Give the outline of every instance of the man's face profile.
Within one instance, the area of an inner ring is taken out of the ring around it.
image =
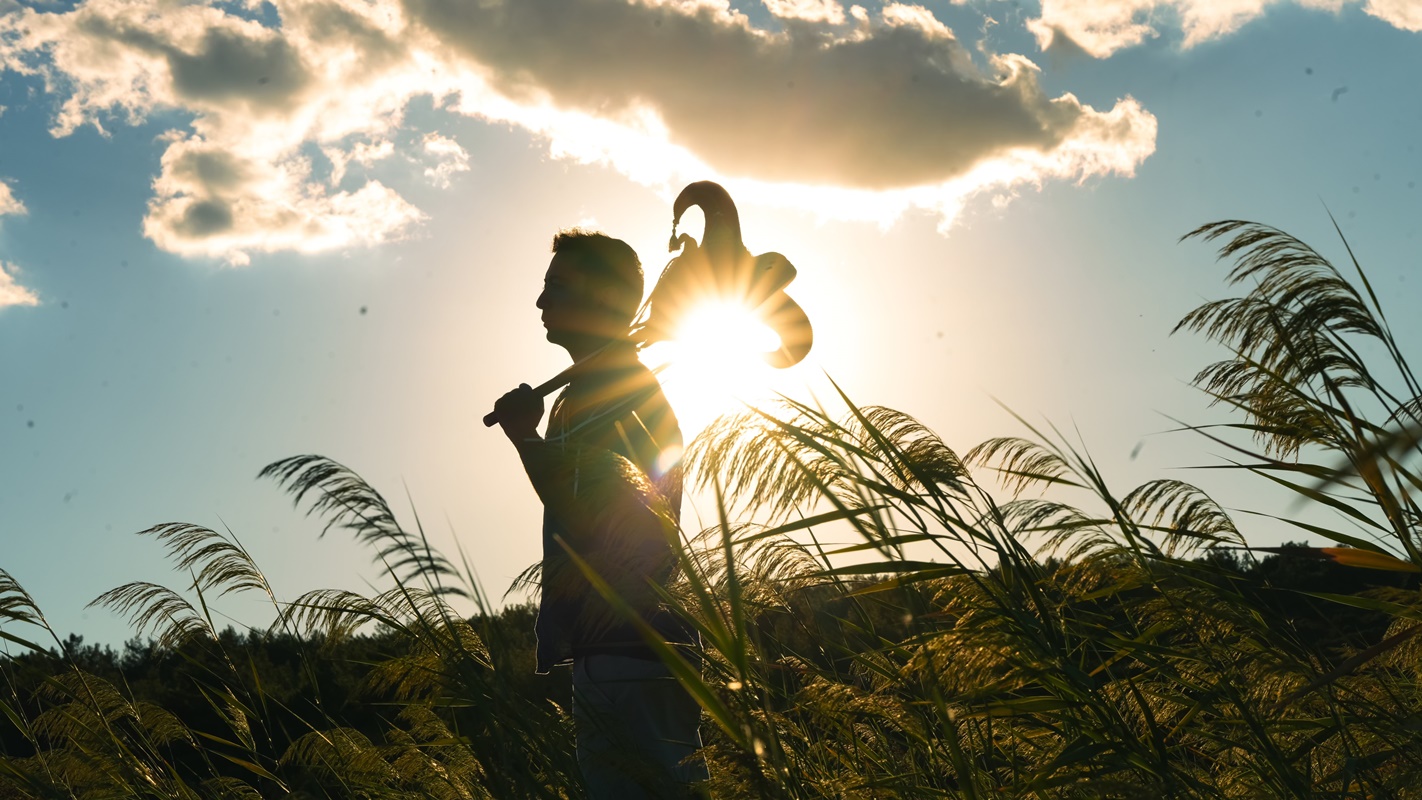
[[[565,347],[604,342],[625,332],[627,321],[617,319],[618,315],[600,301],[587,275],[580,254],[570,251],[561,251],[553,255],[545,276],[544,287],[537,301],[548,341]]]

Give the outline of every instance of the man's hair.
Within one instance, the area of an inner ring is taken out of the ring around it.
[[[576,228],[561,230],[553,239],[551,249],[553,253],[568,253],[576,256],[590,285],[612,290],[614,301],[613,309],[626,315],[629,322],[634,318],[641,303],[644,286],[644,277],[637,254],[627,243],[599,232]]]

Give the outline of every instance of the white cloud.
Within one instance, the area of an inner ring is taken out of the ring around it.
[[[1422,0],[1043,0],[1040,17],[1027,23],[1044,49],[1051,46],[1059,37],[1065,37],[1092,56],[1102,58],[1160,35],[1165,29],[1178,27],[1183,34],[1182,46],[1186,48],[1231,34],[1266,12],[1267,7],[1288,4],[1337,13],[1346,6],[1362,4],[1365,12],[1404,30],[1422,31]]]
[[[1130,173],[1154,148],[1155,118],[1128,97],[1100,111],[1067,94],[1050,98],[1040,87],[1037,68],[1022,55],[991,56],[984,68],[946,26],[923,6],[891,2],[875,13],[829,0],[765,0],[771,12],[795,23],[773,31],[759,29],[724,0],[522,0],[511,2],[445,0],[275,0],[277,27],[245,17],[241,7],[151,0],[89,0],[67,11],[20,10],[0,17],[0,68],[39,76],[62,101],[53,123],[54,134],[136,122],[162,110],[184,111],[192,121],[168,134],[143,230],[164,250],[243,263],[252,252],[321,250],[376,244],[409,235],[423,215],[392,189],[360,171],[407,147],[427,178],[440,186],[468,167],[469,154],[445,135],[403,136],[407,103],[424,94],[449,111],[519,126],[543,138],[554,157],[609,164],[635,180],[670,190],[686,180],[714,177],[782,202],[880,219],[914,206],[933,209],[948,219],[973,195],[1042,181]]]
[[[379,181],[368,181],[356,191],[333,191],[312,180],[310,163],[301,156],[274,154],[270,160],[244,154],[242,147],[215,145],[199,136],[180,134],[170,137],[144,223],[144,233],[162,249],[185,255],[217,257],[238,265],[248,263],[250,251],[290,250],[311,253],[344,247],[374,245],[401,236],[424,217],[421,212]]]
[[[0,309],[10,306],[35,306],[39,304],[38,298],[33,292],[18,284],[14,277],[19,271],[16,266],[0,261]]]
[[[14,196],[10,186],[2,180],[0,180],[0,216],[9,215],[22,215],[26,213],[26,208],[22,202]]]
[[[1422,31],[1422,0],[1369,0],[1364,8],[1365,12],[1401,29],[1416,32]]]
[[[774,16],[784,19],[788,19],[835,24],[842,24],[845,20],[844,8],[835,0],[763,0],[766,9]]]
[[[14,276],[19,273],[19,268],[0,260],[0,308],[17,305],[38,305],[38,298],[33,292],[18,284]],[[26,214],[27,210],[23,203],[15,197],[9,185],[0,179],[0,216]]]
[[[393,155],[395,151],[394,143],[387,139],[380,139],[375,141],[358,141],[344,147],[339,145],[322,148],[322,152],[331,163],[330,184],[337,187],[343,180],[348,166],[353,163],[368,168],[376,163]]]
[[[931,11],[921,6],[889,2],[882,7],[881,14],[885,24],[891,27],[908,27],[916,30],[926,39],[952,41],[954,37],[950,29],[935,17]],[[960,63],[959,68],[965,66]]]
[[[432,163],[424,169],[423,173],[436,187],[447,188],[450,184],[453,174],[470,170],[468,153],[454,140],[435,133],[424,136],[422,149],[427,162]]]

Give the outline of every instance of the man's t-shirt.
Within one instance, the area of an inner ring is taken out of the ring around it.
[[[599,371],[574,379],[551,407],[545,439],[550,478],[540,492],[545,506],[543,529],[542,593],[537,624],[537,671],[542,673],[577,656],[606,653],[653,657],[633,623],[618,614],[594,589],[567,551],[576,553],[668,641],[685,642],[691,640],[678,620],[662,608],[653,585],[664,585],[675,563],[670,537],[677,536],[682,489],[679,459],[683,442],[677,420],[656,379],[630,349],[610,356]]]

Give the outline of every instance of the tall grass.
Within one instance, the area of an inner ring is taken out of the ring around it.
[[[1187,235],[1218,243],[1243,296],[1200,306],[1177,327],[1219,341],[1229,355],[1196,376],[1210,400],[1238,412],[1238,422],[1195,430],[1233,452],[1232,470],[1297,494],[1306,508],[1283,521],[1336,546],[1288,550],[1381,576],[1368,592],[1313,592],[1323,622],[1365,612],[1383,625],[1378,635],[1341,628],[1325,638],[1285,611],[1278,592],[1244,578],[1229,554],[1250,546],[1232,517],[1197,488],[1173,479],[1116,487],[1088,455],[1051,429],[987,441],[960,456],[910,415],[841,398],[846,415],[791,401],[719,420],[692,444],[685,462],[691,479],[717,498],[719,523],[679,544],[677,576],[661,595],[702,634],[698,653],[659,650],[706,711],[711,795],[720,798],[1250,797],[1405,798],[1422,796],[1422,602],[1417,587],[1422,394],[1361,268],[1350,279],[1302,242],[1263,225],[1221,221]],[[279,709],[252,666],[240,663],[207,615],[207,602],[231,591],[272,592],[236,538],[190,524],[151,528],[192,583],[186,595],[152,584],[128,584],[98,598],[195,664],[192,690],[207,698],[217,722],[200,729],[86,672],[59,646],[41,696],[0,695],[0,709],[30,743],[31,754],[0,759],[0,797],[428,796],[458,798],[580,797],[565,708],[534,693],[470,572],[431,549],[418,525],[404,527],[381,496],[355,474],[327,459],[300,456],[263,470],[335,526],[347,528],[385,563],[393,588],[375,595],[320,590],[281,604],[272,632],[307,642],[307,680],[319,684],[322,655],[374,622],[390,652],[370,665],[365,698],[383,710],[383,741],[346,724],[345,712],[315,704]],[[0,573],[0,621],[44,626],[41,614],[16,581]],[[466,620],[449,603],[473,601],[483,613]],[[1000,497],[977,478],[987,473],[1007,489]],[[619,598],[598,574],[589,576],[616,606]]]

